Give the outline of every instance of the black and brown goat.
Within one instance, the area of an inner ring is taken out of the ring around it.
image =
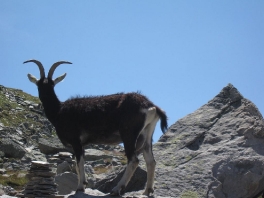
[[[144,194],[147,195],[154,192],[153,188],[155,167],[156,163],[153,156],[152,147],[152,137],[157,121],[161,119],[161,128],[164,133],[167,127],[167,116],[159,107],[155,105],[144,96],[138,93],[119,93],[105,96],[87,97],[82,97],[72,98],[64,102],[60,102],[55,93],[54,86],[65,78],[65,74],[53,80],[52,77],[55,70],[60,64],[71,64],[70,62],[62,61],[54,63],[50,69],[47,77],[45,77],[44,69],[41,63],[36,60],[28,60],[23,63],[31,62],[36,63],[40,71],[40,80],[28,73],[29,80],[37,85],[40,99],[43,105],[47,117],[54,126],[57,134],[62,143],[66,146],[71,146],[76,156],[77,165],[76,167],[78,175],[78,184],[77,191],[84,191],[86,182],[84,170],[84,145],[89,144],[118,144],[123,142],[128,162],[126,170],[122,178],[117,185],[112,190],[111,194],[115,195],[119,194],[125,188],[139,163],[137,156],[142,152],[146,162],[147,172],[147,182]]]

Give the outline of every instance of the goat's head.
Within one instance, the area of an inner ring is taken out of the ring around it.
[[[38,79],[34,76],[30,74],[28,74],[28,77],[31,82],[37,85],[37,86],[39,90],[40,97],[42,96],[46,96],[50,95],[53,91],[54,86],[60,82],[65,78],[66,74],[65,72],[63,75],[62,75],[53,80],[52,77],[55,70],[60,64],[73,64],[70,62],[64,61],[60,61],[53,64],[50,69],[46,78],[45,76],[45,72],[42,63],[37,60],[28,60],[23,63],[33,62],[39,67],[40,73],[40,79]]]
[[[32,59],[33,60],[28,60],[23,63],[26,63],[31,62],[35,63],[39,67],[40,73],[40,78],[39,80],[34,76],[30,74],[28,74],[28,77],[30,81],[38,86],[39,86],[40,82],[42,84],[49,84],[53,86],[60,82],[65,78],[66,74],[65,72],[63,75],[62,75],[53,80],[52,79],[53,74],[56,68],[61,64],[72,64],[71,62],[65,61],[60,61],[53,64],[50,69],[47,77],[45,77],[45,73],[44,68],[41,62],[40,62],[36,60]]]

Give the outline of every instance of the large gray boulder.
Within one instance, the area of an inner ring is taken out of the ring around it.
[[[95,149],[86,149],[85,152],[84,160],[87,161],[93,161],[105,159],[110,158],[112,158],[112,155],[109,155],[102,151]]]
[[[69,194],[77,189],[78,182],[78,178],[76,174],[69,172],[64,172],[66,173],[62,173],[55,176],[55,182],[58,186],[57,185],[58,194],[61,195],[65,195]]]
[[[3,138],[1,139],[0,140],[0,151],[3,152],[5,157],[12,158],[22,158],[27,152],[21,145],[12,140],[8,138]]]
[[[154,153],[157,163],[155,191],[156,195],[166,195],[176,197],[180,197],[189,194],[195,195],[196,197],[225,198],[254,197],[264,191],[264,123],[263,118],[255,105],[251,102],[243,97],[233,85],[229,84],[215,97],[196,111],[179,120],[169,128],[168,132],[161,137],[159,141],[154,147]]]
[[[155,189],[155,197],[159,196],[170,197],[189,197],[196,198],[200,197],[213,198],[253,198],[262,193],[264,189],[264,123],[263,118],[255,105],[251,102],[243,97],[233,85],[229,84],[214,98],[194,112],[177,121],[168,130],[153,147],[154,154],[157,164],[156,168]],[[145,169],[145,162],[141,158],[140,166]],[[104,187],[106,190],[108,184],[110,189],[111,182],[105,182]],[[141,173],[135,173],[134,177],[139,177]],[[137,182],[143,186],[143,179]]]
[[[50,154],[54,154],[65,151],[68,151],[62,144],[58,138],[57,137],[54,137],[50,138],[40,138],[39,141],[38,145],[41,152],[42,153],[47,155]]]
[[[106,178],[96,183],[94,188],[102,192],[106,193],[110,193],[112,189],[116,186],[121,179],[125,171],[125,167],[123,167],[118,170],[107,175]],[[130,181],[126,187],[125,191],[120,193],[128,192],[137,191],[143,190],[147,179],[147,174],[145,170],[143,170],[139,167],[137,167],[134,174],[130,180]]]

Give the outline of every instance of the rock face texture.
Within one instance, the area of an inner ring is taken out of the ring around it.
[[[233,85],[228,84],[220,93],[207,103],[194,112],[179,120],[168,129],[168,130],[153,147],[154,154],[157,164],[156,168],[155,189],[154,197],[189,197],[196,198],[200,197],[213,198],[252,198],[257,197],[264,192],[264,123],[263,118],[255,105],[251,102],[243,97]],[[118,183],[119,179],[123,173],[119,173],[109,174],[106,178],[98,182],[95,186],[95,188],[105,193]],[[142,175],[146,175],[143,170],[138,168],[140,171],[136,171],[133,177],[137,178],[136,183],[140,190],[144,188],[146,180]],[[125,190],[126,192],[135,191],[134,187],[130,188],[132,180]],[[140,167],[145,169],[144,160],[140,159]]]
[[[169,128],[168,132],[164,134],[154,146],[154,155],[157,162],[155,189],[155,195],[178,197],[184,197],[191,194],[194,197],[225,198],[254,197],[260,194],[264,189],[264,123],[263,118],[255,105],[251,102],[243,97],[233,85],[229,84],[215,97],[196,111],[179,120]]]
[[[22,158],[25,154],[27,151],[19,144],[8,138],[4,138],[0,140],[0,151],[4,153],[5,155],[5,156],[9,157],[18,158]]]
[[[111,191],[118,183],[121,179],[125,171],[125,167],[124,167],[117,173],[114,172],[110,174],[104,179],[100,180],[102,181],[97,182],[94,188],[102,192],[107,193],[111,192]],[[145,170],[143,170],[139,167],[137,167],[134,174],[131,178],[129,184],[127,185],[125,190],[126,192],[139,191],[144,189],[145,184],[147,180],[147,174]],[[120,192],[123,193],[125,192]]]

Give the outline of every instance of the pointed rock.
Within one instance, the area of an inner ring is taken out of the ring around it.
[[[233,85],[227,84],[218,95],[194,112],[179,120],[169,128],[168,132],[161,137],[158,143],[153,146],[154,154],[157,164],[155,190],[156,195],[165,195],[175,197],[184,197],[190,194],[194,197],[215,197],[219,198],[224,197],[234,198],[241,197],[253,197],[264,191],[264,152],[264,125],[263,118],[255,105],[251,102],[243,97]]]

